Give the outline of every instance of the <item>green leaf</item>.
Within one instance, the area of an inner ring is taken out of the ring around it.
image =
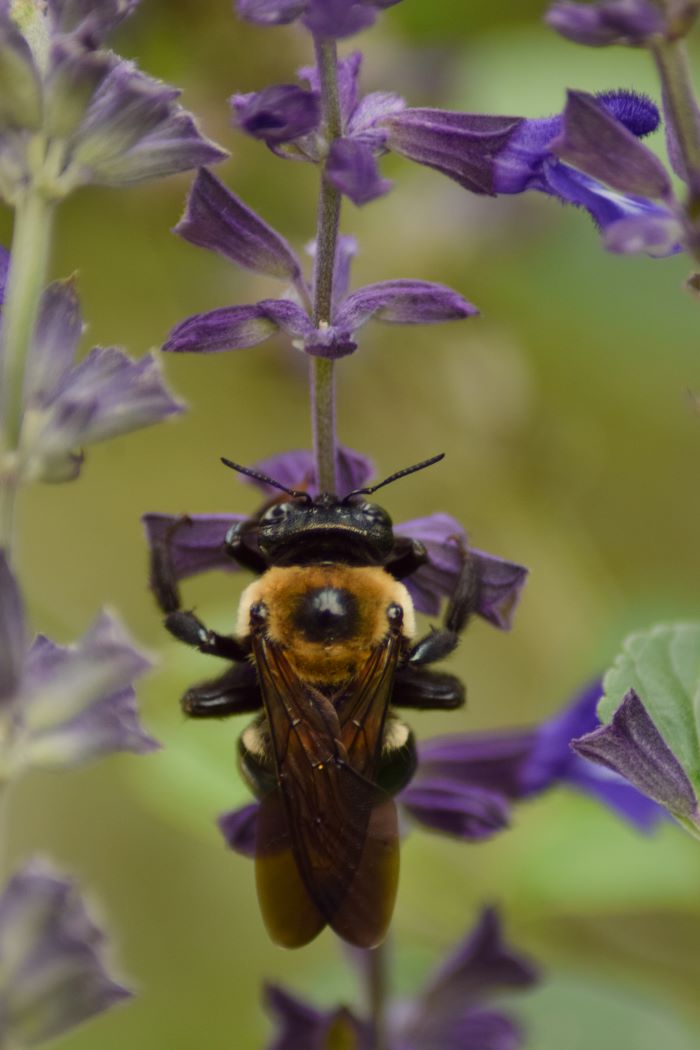
[[[604,677],[604,696],[599,705],[598,714],[602,722],[609,722],[630,688],[637,692],[654,724],[696,788],[700,787],[700,740],[699,735],[700,701],[700,623],[657,625],[647,631],[636,633],[627,638],[613,666]]]

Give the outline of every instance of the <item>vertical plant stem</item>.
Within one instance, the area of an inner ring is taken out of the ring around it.
[[[378,947],[367,952],[367,995],[373,1042],[371,1050],[387,1050],[386,1009],[388,994],[388,951],[386,942]]]
[[[315,272],[313,314],[315,327],[329,326],[332,320],[333,285],[341,203],[340,193],[325,179],[325,165],[321,172],[321,183],[317,219]],[[335,492],[336,484],[335,471],[336,449],[335,416],[335,366],[332,360],[316,356],[311,363],[311,380],[314,448],[319,486],[322,491]],[[321,87],[321,100],[328,145],[341,134],[341,118],[337,76],[337,48],[334,40],[315,38],[316,55]]]
[[[687,177],[688,193],[686,211],[689,222],[691,241],[690,248],[696,258],[700,257],[700,123],[696,98],[693,86],[685,42],[681,39],[672,40],[658,39],[650,45],[662,85],[667,118],[673,129]]]
[[[3,474],[0,483],[0,542],[8,551],[11,546],[17,486],[12,460],[19,444],[23,415],[26,360],[48,267],[54,205],[39,189],[30,186],[16,209],[9,271],[3,313],[0,389],[1,393],[2,445],[5,458]]]

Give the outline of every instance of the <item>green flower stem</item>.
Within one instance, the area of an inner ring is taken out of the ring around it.
[[[387,1050],[388,1046],[386,1027],[386,1006],[388,995],[388,951],[386,941],[378,947],[367,952],[367,993],[372,1035],[372,1050]]]
[[[54,204],[41,190],[30,188],[16,210],[11,253],[11,261],[4,306],[2,350],[3,385],[3,427],[7,450],[15,450],[18,445],[22,421],[24,382],[27,355],[36,320],[40,298],[46,281],[50,248]]]
[[[667,118],[675,133],[688,181],[688,195],[686,210],[691,230],[691,252],[700,259],[700,123],[697,104],[690,71],[686,46],[682,39],[671,40],[657,39],[649,45],[662,83]]]
[[[334,270],[340,217],[341,195],[325,178],[325,165],[321,172],[321,184],[317,220],[315,278],[313,313],[315,327],[331,324]],[[322,491],[335,492],[336,486],[335,470],[336,448],[335,423],[335,386],[334,361],[318,357],[311,362],[311,380],[314,448],[319,486]],[[341,117],[337,78],[337,48],[334,40],[315,39],[316,54],[321,86],[321,99],[328,144],[341,135]]]

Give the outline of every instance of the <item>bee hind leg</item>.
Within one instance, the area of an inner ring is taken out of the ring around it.
[[[201,683],[190,688],[183,697],[181,703],[183,711],[190,718],[217,718],[258,711],[262,703],[253,665],[247,663],[234,665],[218,678]]]
[[[429,710],[454,710],[464,705],[466,697],[465,685],[455,675],[430,670],[410,665],[397,670],[391,704],[395,706]]]

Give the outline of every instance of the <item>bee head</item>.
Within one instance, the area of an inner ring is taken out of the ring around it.
[[[329,493],[323,493],[314,498],[307,492],[288,488],[279,482],[253,469],[222,459],[224,465],[283,491],[290,498],[271,504],[258,519],[257,541],[260,552],[274,565],[302,564],[324,560],[361,564],[381,564],[391,552],[394,544],[392,520],[382,507],[363,498],[393,481],[431,465],[444,458],[441,454],[397,472],[374,486],[356,490],[341,498]]]
[[[323,494],[315,499],[299,497],[274,504],[265,511],[259,520],[258,547],[275,564],[310,561],[323,559],[380,564],[391,551],[394,541],[391,517],[382,507],[353,496],[341,500],[331,494]]]

